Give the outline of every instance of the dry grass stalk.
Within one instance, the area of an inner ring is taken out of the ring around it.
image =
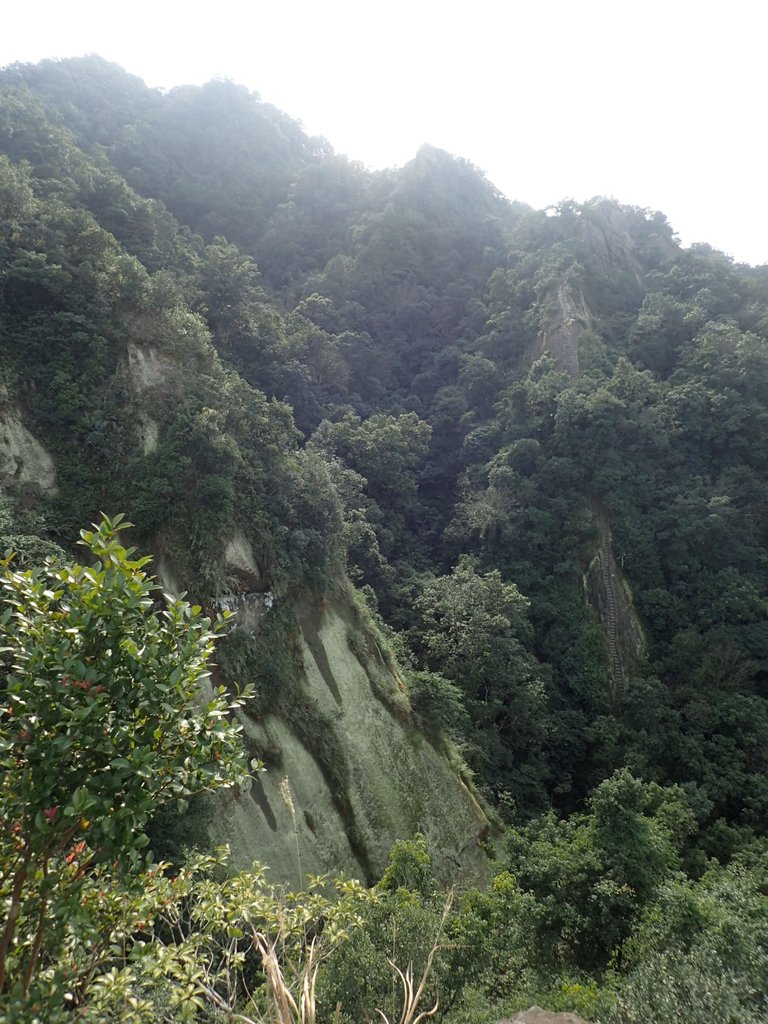
[[[418,986],[414,992],[414,981],[412,964],[410,962],[404,973],[392,959],[388,961],[393,970],[400,979],[403,992],[403,1006],[398,1024],[418,1024],[432,1017],[437,1013],[439,1006],[439,997],[436,1001],[432,1009],[419,1012],[419,1008],[426,986],[431,974],[435,956],[442,947],[440,938],[453,901],[453,892],[448,894],[435,941],[428,955],[426,963]],[[385,1024],[391,1024],[384,1011],[376,1010]]]
[[[302,872],[299,841],[299,835],[296,811],[293,800],[289,781],[286,775],[281,782],[279,787],[281,796],[283,800],[290,812],[293,822],[299,878],[303,877]]]
[[[307,960],[302,973],[301,995],[298,1005],[290,990],[282,970],[276,950],[276,943],[261,933],[254,932],[254,943],[260,955],[273,1003],[275,1014],[272,1024],[314,1024],[316,1008],[315,993],[318,966],[315,961],[315,940],[308,946]]]

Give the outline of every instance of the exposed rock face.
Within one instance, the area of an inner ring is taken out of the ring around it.
[[[603,513],[597,513],[597,520],[600,532],[599,547],[584,578],[587,600],[595,612],[604,630],[608,655],[611,696],[613,703],[619,698],[626,674],[646,654],[646,643],[642,627],[634,608],[630,588],[613,553],[610,527]]]
[[[384,871],[393,842],[424,833],[439,877],[481,881],[488,876],[488,862],[479,842],[489,828],[483,811],[446,758],[410,723],[407,701],[390,669],[376,653],[353,652],[349,633],[354,627],[350,608],[340,599],[322,608],[299,608],[298,615],[301,631],[301,692],[311,721],[333,723],[332,735],[308,736],[303,722],[270,714],[259,720],[242,715],[246,744],[252,754],[267,752],[267,770],[257,775],[248,789],[226,795],[220,804],[222,815],[216,838],[230,843],[234,865],[245,865],[256,859],[268,864],[273,878],[299,884],[306,873],[343,872],[371,882]],[[332,745],[319,760],[315,741]]]
[[[56,475],[54,462],[51,456],[25,427],[15,410],[7,410],[0,417],[0,483],[33,484],[39,487],[43,492],[56,492]]]
[[[675,257],[676,246],[662,216],[654,227],[655,216],[640,210],[628,208],[607,199],[590,203],[578,219],[579,233],[582,243],[597,265],[600,274],[610,280],[618,280],[624,275],[632,276],[639,284],[644,280],[647,257],[643,257],[642,249],[654,249],[662,257]]]
[[[237,530],[231,537],[226,545],[224,556],[225,567],[228,577],[234,583],[234,588],[240,593],[265,591],[267,587],[249,542],[241,530]]]
[[[232,536],[226,546],[224,555],[226,566],[251,574],[256,578],[260,576],[259,571],[251,545],[241,530],[237,530]]]
[[[138,400],[138,410],[136,416],[136,428],[139,445],[146,456],[157,449],[160,433],[158,422],[147,407],[146,397],[148,392],[167,381],[173,365],[167,357],[154,348],[144,348],[132,343],[127,348],[127,372]]]
[[[641,624],[633,606],[631,590],[614,556],[609,522],[595,500],[597,522],[600,533],[599,547],[584,577],[584,590],[587,601],[594,611],[604,630],[608,657],[610,695],[613,704],[618,700],[626,674],[646,653],[646,643]],[[574,378],[580,375],[580,354],[584,352],[587,362],[590,355],[598,355],[602,344],[590,325],[591,316],[583,296],[563,281],[549,299],[548,308],[532,358],[536,359],[545,353],[551,353],[560,368]]]
[[[594,327],[592,315],[582,292],[564,278],[556,287],[552,287],[544,300],[538,337],[529,354],[529,361],[532,363],[548,352],[554,359],[559,370],[567,372],[572,378],[578,378],[582,367],[602,358],[604,346],[602,341]]]
[[[589,1023],[571,1013],[557,1013],[544,1010],[539,1007],[535,1006],[525,1011],[517,1014],[510,1020],[501,1020],[497,1024],[587,1024]]]
[[[256,633],[265,614],[273,607],[274,598],[270,590],[263,593],[257,592],[242,593],[236,592],[221,595],[215,600],[215,605],[219,611],[232,613],[237,616],[237,628],[252,635]]]
[[[574,378],[579,375],[579,344],[588,327],[589,315],[582,295],[576,295],[565,282],[561,282],[556,291],[550,298],[548,311],[532,355],[532,362],[549,352],[556,361],[558,368],[567,372]]]
[[[639,283],[642,276],[642,266],[638,256],[632,228],[632,220],[622,208],[610,202],[605,202],[588,217],[582,216],[579,221],[581,238],[592,255],[596,260],[602,274],[616,280],[623,274],[631,274]]]
[[[272,591],[268,590],[256,561],[251,545],[241,530],[237,530],[231,537],[225,547],[224,560],[228,583],[231,588],[229,592],[219,596],[216,603],[220,610],[228,611],[237,615],[237,627],[251,634],[256,633],[263,617],[273,606],[274,598]]]
[[[154,348],[142,348],[134,344],[130,344],[127,351],[129,372],[137,392],[141,392],[164,382],[167,377],[171,364],[167,357]]]
[[[362,631],[349,598],[338,596],[329,601],[276,597],[244,530],[221,537],[220,588],[215,604],[235,614],[232,627],[255,637],[274,608],[296,619],[295,635],[285,637],[294,666],[282,691],[269,697],[271,711],[258,718],[243,710],[241,717],[247,754],[267,765],[246,786],[218,795],[211,839],[230,844],[234,866],[249,866],[255,859],[270,867],[271,877],[300,887],[308,873],[343,872],[371,883],[384,872],[393,842],[424,833],[439,878],[483,881],[491,874],[482,842],[490,830],[483,809],[448,758],[413,723],[403,684],[383,655],[375,630]],[[134,395],[139,438],[145,453],[156,445],[160,406],[172,393],[179,364],[162,351],[131,342],[122,370]],[[175,539],[158,535],[155,539],[158,575],[169,594],[186,590],[183,568],[174,563]]]

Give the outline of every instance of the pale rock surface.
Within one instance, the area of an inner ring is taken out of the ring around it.
[[[22,423],[17,412],[7,410],[0,418],[0,481],[19,484],[35,484],[44,492],[52,493],[56,491],[56,476],[55,465],[52,457]]]
[[[510,1020],[502,1020],[497,1024],[587,1024],[589,1023],[573,1014],[560,1012],[550,1012],[535,1006],[525,1011],[518,1013]]]
[[[598,509],[596,513],[596,521],[599,531],[599,546],[584,577],[584,592],[604,631],[608,653],[609,684],[611,700],[616,701],[620,698],[626,677],[646,655],[647,646],[642,626],[633,603],[632,592],[619,563],[624,561],[620,553],[618,560],[613,549],[612,535],[609,523],[605,515]]]
[[[155,564],[154,569],[156,576],[164,591],[170,596],[176,598],[180,596],[186,589],[182,586],[168,560],[165,556],[161,556]]]
[[[157,420],[147,407],[146,394],[154,388],[167,382],[173,367],[172,362],[155,348],[143,347],[131,342],[127,348],[127,372],[139,402],[136,417],[136,429],[138,441],[143,453],[148,455],[156,451],[159,442],[160,430]]]
[[[144,348],[134,344],[130,344],[127,349],[128,369],[134,385],[137,391],[141,392],[164,382],[172,365],[168,358],[154,348]]]
[[[231,537],[226,546],[224,558],[227,567],[252,575],[257,579],[261,576],[251,546],[242,530],[237,530]]]
[[[229,793],[220,804],[222,814],[215,828],[217,841],[229,842],[235,866],[247,866],[255,859],[268,865],[272,879],[298,885],[306,873],[342,872],[362,879],[381,876],[394,840],[424,833],[438,876],[481,882],[489,876],[488,861],[480,842],[489,827],[482,809],[446,758],[403,715],[403,721],[374,694],[371,672],[383,673],[378,683],[398,691],[396,679],[385,665],[363,664],[351,650],[348,638],[352,614],[341,598],[323,608],[299,611],[304,692],[336,725],[331,741],[348,780],[343,821],[338,800],[334,800],[321,768],[287,722],[270,713],[261,720],[241,716],[248,751],[271,750],[270,767],[258,774],[248,789]],[[286,778],[290,789],[292,808],[286,800]]]

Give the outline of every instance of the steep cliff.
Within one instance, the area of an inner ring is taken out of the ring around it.
[[[382,873],[393,841],[421,832],[425,835],[438,875],[444,878],[483,879],[489,866],[480,843],[490,827],[481,808],[449,760],[413,725],[402,685],[379,650],[375,635],[362,629],[350,598],[339,596],[321,605],[305,601],[295,609],[300,665],[296,690],[273,711],[260,718],[242,713],[245,741],[250,753],[265,760],[265,770],[255,775],[250,786],[222,798],[221,815],[213,828],[216,838],[230,842],[235,863],[249,863],[254,857],[270,865],[274,876],[297,884],[303,873],[339,870],[371,881]],[[271,611],[263,596],[253,594],[243,601],[236,614],[246,628]]]
[[[243,518],[242,525],[208,540],[210,608],[234,614],[232,631],[242,643],[259,642],[257,657],[222,674],[240,685],[255,681],[249,673],[255,667],[262,694],[241,715],[248,756],[263,761],[264,770],[255,774],[250,784],[218,799],[210,839],[229,843],[236,866],[258,860],[270,866],[273,878],[299,885],[307,872],[341,871],[372,882],[383,872],[393,842],[421,831],[426,837],[437,873],[446,880],[484,878],[490,869],[481,842],[490,829],[485,814],[445,749],[438,749],[414,724],[402,679],[374,624],[360,611],[350,584],[337,582],[332,598],[285,583],[275,589],[261,553],[254,555],[253,525]],[[118,372],[129,382],[137,445],[147,454],[165,442],[161,424],[173,392],[182,399],[186,385],[183,368],[166,352],[132,343]],[[160,529],[152,543],[159,577],[169,593],[194,588],[189,574],[193,556],[177,533]],[[264,664],[273,660],[286,666],[279,672]]]
[[[548,352],[556,361],[558,368],[565,371],[572,377],[579,376],[579,346],[587,328],[589,316],[583,296],[575,294],[564,280],[549,295],[546,300],[544,321],[531,355],[532,362]]]
[[[600,621],[604,634],[608,657],[608,676],[611,702],[614,706],[621,697],[623,684],[627,673],[646,655],[646,642],[643,630],[633,604],[631,589],[613,552],[611,530],[608,522],[604,515],[598,512],[599,545],[584,577],[585,597]]]
[[[537,337],[529,355],[529,362],[533,361],[548,353],[553,357],[559,369],[565,371],[573,378],[579,377],[581,370],[603,355],[604,346],[595,327],[594,318],[588,306],[583,292],[569,280],[567,274],[547,290],[541,305],[540,325]]]
[[[631,589],[614,555],[610,522],[600,503],[594,502],[594,513],[599,539],[597,548],[583,577],[584,597],[600,624],[604,636],[607,654],[610,700],[613,707],[618,703],[626,673],[646,655],[646,643],[642,627],[634,608]],[[551,289],[544,306],[544,315],[532,359],[550,352],[559,368],[575,379],[579,377],[582,366],[601,354],[604,348],[594,327],[584,295],[563,279],[556,288]]]
[[[0,413],[0,485],[11,485],[16,488],[30,484],[49,494],[56,491],[56,473],[53,458],[23,423],[17,409],[9,404]]]

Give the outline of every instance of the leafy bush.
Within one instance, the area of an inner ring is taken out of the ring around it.
[[[466,738],[470,723],[462,692],[458,686],[438,673],[425,671],[413,671],[407,675],[408,694],[412,709],[416,713],[427,728],[439,735],[443,734],[459,742]]]
[[[227,716],[247,697],[228,698],[223,691],[200,700],[215,639],[221,628],[184,602],[168,600],[159,610],[152,603],[157,589],[144,571],[148,558],[136,558],[119,543],[118,530],[129,526],[117,516],[80,535],[94,561],[91,565],[49,562],[41,568],[16,571],[6,561],[0,580],[3,604],[0,616],[0,650],[4,671],[0,717],[0,891],[8,913],[0,938],[0,1007],[49,1007],[51,1021],[62,1004],[65,988],[76,992],[88,984],[93,970],[81,944],[92,942],[95,950],[110,949],[111,911],[87,893],[94,879],[105,885],[120,877],[128,888],[145,867],[141,851],[149,842],[144,828],[156,808],[190,794],[231,784],[245,772],[239,729]],[[64,982],[63,968],[70,961],[80,965]]]

